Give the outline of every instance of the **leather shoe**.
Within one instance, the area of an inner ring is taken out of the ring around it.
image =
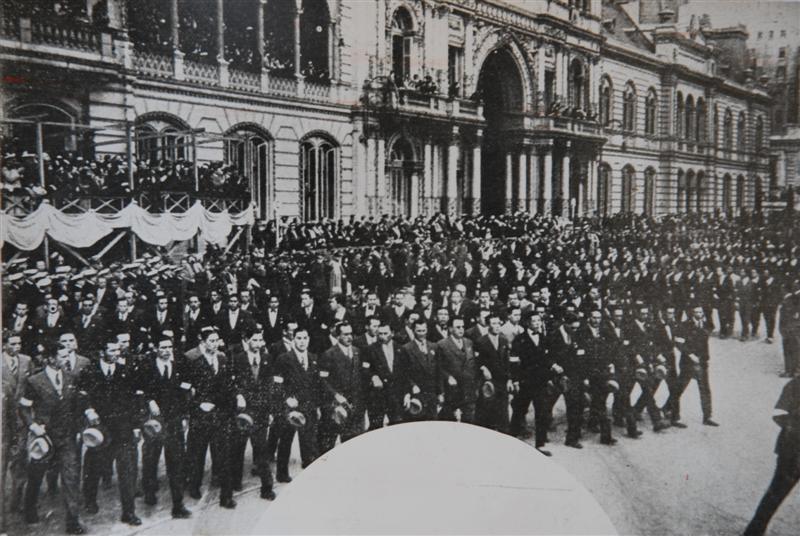
[[[719,425],[718,423],[709,418],[710,419],[704,419],[703,424],[709,426],[718,427]]]
[[[669,428],[669,425],[663,422],[659,422],[655,424],[653,428],[654,432],[659,432],[668,428]]]
[[[81,535],[86,533],[86,529],[81,524],[76,522],[68,525],[66,529],[67,534],[74,535]]]
[[[276,494],[274,492],[271,488],[262,488],[260,492],[260,497],[265,500],[272,501],[276,498]]]
[[[679,421],[672,421],[671,424],[672,428],[673,427],[684,429],[687,428],[687,425]]]
[[[176,519],[186,519],[191,517],[191,513],[185,506],[181,505],[181,506],[172,509],[172,517]]]
[[[614,438],[605,438],[600,440],[600,442],[605,445],[614,446],[617,442],[618,441]]]
[[[156,495],[152,493],[146,493],[144,497],[144,503],[150,506],[153,506],[157,504],[158,500]]]
[[[242,483],[237,483],[233,485],[232,488],[234,492],[241,492],[243,488],[243,487]]]
[[[199,488],[194,488],[189,490],[189,496],[194,499],[198,500],[202,498],[202,494]]]
[[[134,514],[126,514],[121,517],[122,522],[132,526],[139,526],[143,523],[140,518]]]
[[[536,450],[542,454],[548,457],[552,457],[552,453],[550,451],[540,447],[537,447]]]
[[[627,437],[634,439],[638,439],[642,434],[642,432],[638,430],[633,430],[635,431],[629,432],[627,433]]]
[[[98,513],[99,512],[99,508],[96,502],[91,502],[93,503],[87,503],[85,506],[85,510],[87,514],[93,515]]]
[[[280,475],[278,476],[277,476],[276,480],[281,483],[288,483],[292,482],[292,478],[290,476],[286,475]]]
[[[565,445],[576,449],[582,449],[583,445],[578,441],[570,441],[565,443]]]
[[[236,508],[237,504],[235,500],[231,499],[227,499],[229,500],[224,500],[220,502],[220,506],[227,509],[232,509]]]

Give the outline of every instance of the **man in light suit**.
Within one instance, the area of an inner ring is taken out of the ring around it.
[[[19,507],[24,484],[25,465],[26,457],[24,453],[26,432],[17,414],[17,405],[22,393],[26,379],[31,375],[32,369],[30,357],[21,353],[22,343],[22,337],[17,333],[7,329],[3,336],[2,381],[3,392],[2,437],[2,467],[0,467],[0,489],[6,490],[6,473],[10,471],[11,479],[11,493],[10,510],[15,510]],[[4,500],[2,524],[6,525],[7,513]],[[0,529],[5,530],[5,525]]]
[[[46,436],[51,440],[53,450],[52,461],[59,471],[63,484],[63,494],[66,512],[66,529],[68,534],[82,534],[86,532],[79,520],[79,486],[80,470],[79,451],[76,447],[76,439],[80,426],[80,416],[77,409],[78,393],[73,375],[65,372],[64,367],[69,358],[69,351],[61,345],[48,351],[46,367],[41,371],[27,378],[19,403],[21,414],[25,424],[34,436]],[[29,465],[25,497],[25,519],[28,524],[34,524],[39,521],[37,504],[42,479],[48,467],[48,463],[37,463]]]
[[[362,386],[367,368],[363,366],[360,353],[352,344],[353,338],[352,325],[347,322],[341,322],[334,327],[338,342],[323,353],[319,360],[320,374],[324,389],[322,411],[319,434],[320,452],[324,453],[334,447],[337,437],[340,437],[342,442],[349,440],[363,432],[363,424],[364,408],[362,400]],[[334,407],[342,404],[347,410],[346,421],[339,425],[334,422]]]
[[[436,344],[436,354],[444,383],[445,400],[440,416],[443,420],[458,420],[459,414],[461,422],[474,423],[478,387],[478,371],[471,340],[464,338],[465,320],[459,316],[450,318],[448,326],[449,336]]]

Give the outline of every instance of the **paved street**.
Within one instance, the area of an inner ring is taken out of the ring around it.
[[[779,340],[774,344],[712,339],[711,376],[715,417],[721,424],[720,428],[702,427],[697,388],[691,384],[683,398],[683,419],[689,426],[686,430],[670,429],[656,435],[647,421],[639,425],[646,432],[639,441],[622,437],[622,429],[614,429],[620,440],[615,447],[601,446],[595,436],[585,434],[583,451],[563,447],[563,407],[557,406],[558,432],[551,434],[553,458],[570,470],[595,496],[621,534],[736,534],[742,531],[772,476],[775,458],[772,450],[778,429],[772,422],[773,407],[784,381],[776,375],[783,369]],[[237,496],[239,506],[235,511],[220,510],[215,489],[198,502],[187,498],[187,506],[196,513],[192,521],[174,521],[169,518],[169,502],[166,483],[162,478],[161,504],[153,509],[140,505],[138,510],[145,523],[136,533],[147,534],[206,534],[235,533],[271,504],[259,499],[256,479],[250,479],[244,491]],[[83,519],[92,534],[126,534],[130,527],[117,522],[119,511],[114,489],[105,491],[99,501],[102,513]],[[44,496],[40,512],[45,521],[28,530],[17,515],[13,518],[10,534],[44,535],[61,532],[63,528],[63,511],[59,500]],[[772,522],[770,535],[795,536],[800,522],[800,494],[795,490]],[[283,484],[276,487],[279,500]],[[659,392],[657,396],[662,403],[665,393]]]

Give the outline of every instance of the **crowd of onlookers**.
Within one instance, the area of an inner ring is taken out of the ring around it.
[[[2,189],[4,196],[16,201],[34,202],[46,197],[58,205],[63,201],[85,196],[135,196],[146,194],[156,197],[166,192],[200,192],[205,196],[225,198],[249,198],[249,179],[242,175],[236,167],[222,162],[198,162],[196,180],[192,162],[184,159],[168,160],[134,159],[132,173],[124,156],[107,154],[93,158],[85,158],[77,154],[59,154],[51,156],[44,152],[44,185],[40,180],[38,157],[29,151],[9,152],[7,148],[2,160]]]

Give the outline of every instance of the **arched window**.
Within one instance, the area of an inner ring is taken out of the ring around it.
[[[759,115],[756,120],[755,139],[755,150],[758,152],[762,152],[763,146],[764,128],[763,117]]]
[[[678,213],[686,211],[686,202],[685,204],[687,187],[686,181],[686,177],[683,170],[678,170],[677,175],[677,194],[676,205]]]
[[[610,215],[610,202],[611,180],[611,168],[606,164],[601,164],[598,170],[597,193],[597,201],[598,205],[597,212],[599,217],[605,217]]]
[[[733,201],[732,192],[732,179],[730,175],[726,174],[723,178],[722,205],[723,209],[728,216],[732,215],[733,208],[732,199]]]
[[[645,172],[644,195],[644,214],[649,217],[655,216],[655,194],[656,172],[654,168],[648,168]]]
[[[28,121],[24,123],[10,123],[11,138],[19,145],[14,149],[21,151],[36,152],[36,129],[35,122],[42,122],[42,141],[43,151],[52,157],[56,155],[76,151],[80,140],[79,131],[72,126],[76,123],[76,117],[66,109],[58,105],[41,103],[26,103],[11,108],[7,114],[9,118]],[[10,152],[12,147],[7,147],[5,152]]]
[[[572,62],[570,66],[569,81],[569,94],[570,98],[569,105],[574,108],[584,110],[588,101],[587,95],[586,70],[584,64],[581,60],[576,58]]]
[[[264,132],[257,128],[247,126],[239,128],[235,127],[226,133],[224,142],[225,164],[235,166],[237,172],[247,180],[252,199],[257,208],[258,217],[262,219],[270,219],[274,216],[272,210],[273,191],[272,186],[272,161],[271,138]]]
[[[387,162],[387,171],[391,190],[392,211],[393,215],[412,216],[416,211],[416,199],[418,192],[415,181],[419,179],[416,175],[416,164],[412,145],[406,139],[400,138],[393,143]]]
[[[687,212],[693,212],[697,204],[694,201],[696,193],[696,188],[695,175],[693,170],[689,170],[686,175],[686,192],[685,206]]]
[[[683,97],[681,92],[677,92],[675,131],[676,138],[682,138],[684,131],[683,121],[684,123],[684,102]]]
[[[652,136],[656,134],[656,125],[657,103],[657,94],[654,88],[650,88],[647,97],[645,105],[645,133]]]
[[[634,84],[629,81],[626,85],[623,97],[623,129],[629,132],[635,132],[636,128],[636,92]]]
[[[736,210],[740,215],[742,210],[745,206],[745,181],[744,176],[740,175],[737,179],[736,190]]]
[[[332,143],[325,138],[316,136],[307,139],[301,143],[300,162],[302,216],[305,221],[312,221],[324,218],[333,218],[337,216],[338,182],[338,150]]]
[[[403,86],[404,80],[412,78],[412,59],[414,44],[414,25],[412,17],[406,9],[401,7],[395,11],[392,20],[391,35],[392,43],[392,64],[395,82],[399,86]]]
[[[327,0],[302,0],[302,7],[300,31],[301,71],[305,78],[313,82],[326,84],[330,83],[331,73],[331,67],[329,62],[330,54],[329,48],[333,42],[329,35],[331,31],[331,23]]]
[[[137,120],[137,124],[135,128],[135,136],[137,157],[151,162],[162,160],[170,161],[183,160],[191,160],[191,139],[189,135],[187,125],[181,124],[178,120],[164,117],[150,118],[145,117]]]
[[[700,171],[697,173],[696,180],[695,203],[697,212],[703,212],[705,195],[706,184],[704,172]]]
[[[633,195],[635,175],[635,171],[632,166],[629,165],[622,169],[622,185],[621,208],[622,213],[631,213],[634,209],[634,202]]]
[[[698,98],[696,106],[696,126],[695,133],[697,143],[705,143],[707,140],[706,131],[707,115],[705,102],[703,98]]]
[[[694,97],[690,95],[686,97],[685,106],[684,136],[684,138],[690,142],[694,140],[695,116]]]
[[[743,152],[747,150],[746,136],[747,132],[746,133],[747,126],[745,113],[742,110],[739,114],[737,125],[737,151]]]
[[[613,113],[613,86],[609,77],[604,76],[601,82],[600,93],[600,121],[603,126],[610,126]]]
[[[733,120],[732,111],[728,108],[725,112],[723,128],[723,146],[726,151],[732,150],[733,138]]]

